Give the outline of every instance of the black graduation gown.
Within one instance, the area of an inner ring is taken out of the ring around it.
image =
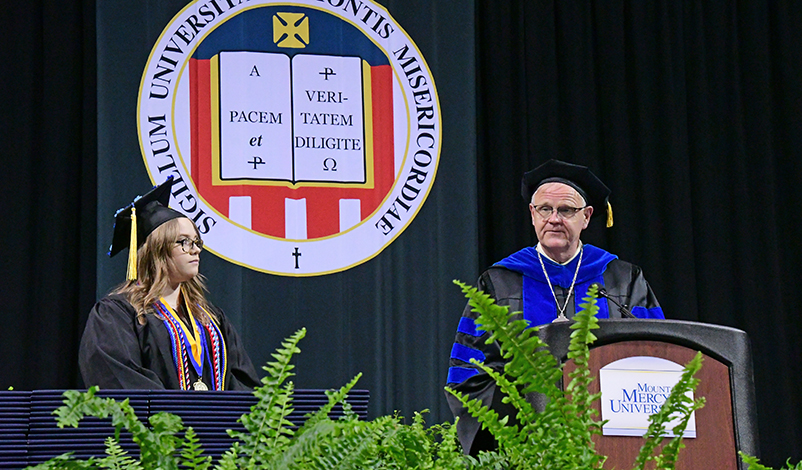
[[[135,309],[127,300],[124,295],[112,294],[98,301],[90,313],[80,345],[79,356],[79,366],[86,387],[97,385],[102,389],[143,389],[148,390],[181,389],[176,369],[174,365],[169,334],[162,320],[148,313],[144,326],[138,322]],[[261,384],[252,363],[242,345],[239,336],[220,309],[210,307],[218,320],[219,328],[223,335],[227,352],[226,390],[249,390]],[[211,367],[208,361],[204,366],[204,381],[211,391],[209,372]],[[191,384],[197,380],[197,374],[190,365]],[[208,332],[203,331],[209,341]]]
[[[609,296],[630,307],[645,307],[632,310],[653,318],[664,318],[656,298],[639,267],[615,258],[606,267],[602,275],[604,284]],[[453,350],[449,363],[450,369],[474,369],[480,372],[462,381],[449,380],[448,387],[466,394],[473,399],[477,398],[503,416],[508,415],[514,421],[516,410],[510,405],[502,403],[503,394],[497,388],[493,379],[476,366],[456,357]],[[509,312],[523,312],[523,274],[496,265],[483,272],[477,283],[477,288],[493,297],[498,305],[509,306]],[[484,450],[496,449],[496,441],[487,430],[481,429],[481,425],[454,396],[446,392],[446,397],[454,416],[459,419],[457,427],[458,436],[466,454],[475,455]],[[455,349],[464,347],[484,354],[484,364],[499,372],[503,371],[506,362],[501,356],[497,343],[484,344],[490,333],[479,331],[476,336],[458,330],[455,339]],[[553,289],[561,304],[565,303],[568,289],[555,285]],[[471,325],[478,315],[471,311],[470,305],[466,305],[462,315]],[[612,302],[608,301],[609,318],[621,318],[622,314]],[[575,302],[569,302],[565,314],[570,319],[575,313]],[[537,409],[542,409],[543,403],[537,403],[540,398],[534,395],[527,397]]]

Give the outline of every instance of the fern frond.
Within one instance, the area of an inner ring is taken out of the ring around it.
[[[345,401],[349,393],[360,379],[363,374],[359,373],[348,383],[336,391],[328,390],[325,393],[327,397],[327,403],[316,411],[306,415],[306,419],[303,425],[297,430],[296,435],[302,434],[309,428],[315,425],[322,420],[328,419],[329,415],[337,404],[342,402],[345,407]]]
[[[507,470],[512,468],[506,455],[495,452],[481,452],[477,457],[467,457],[467,468],[477,470]]]
[[[96,396],[97,387],[92,387],[86,392],[70,390],[64,392],[64,405],[55,411],[59,427],[70,426],[77,427],[80,419],[87,415],[99,418],[110,418],[115,430],[114,440],[119,440],[120,431],[126,428],[132,435],[132,440],[140,447],[140,462],[143,468],[156,468],[169,470],[178,468],[174,453],[181,441],[174,435],[184,428],[179,417],[165,413],[160,413],[150,418],[151,429],[144,425],[137,417],[127,398],[120,403],[110,398],[100,398]]]
[[[738,450],[739,457],[740,456],[744,463],[748,464],[748,470],[773,470],[772,468],[764,466],[765,465],[760,464],[758,458],[744,453]]]
[[[377,456],[377,443],[381,434],[374,431],[376,421],[369,423],[357,421],[352,421],[347,423],[331,422],[339,428],[336,439],[322,440],[318,453],[309,457],[304,468],[315,470],[348,470],[364,468],[372,468]]]
[[[203,456],[203,450],[197,435],[192,427],[188,427],[185,434],[184,441],[180,455],[181,455],[180,465],[184,468],[203,470],[208,470],[211,466],[211,456]]]
[[[488,429],[498,442],[511,443],[517,439],[519,432],[518,426],[509,423],[509,416],[501,418],[496,411],[484,405],[480,399],[471,399],[468,395],[450,388],[446,387],[445,390],[452,395],[456,397],[469,412],[473,416],[481,423],[483,429]]]
[[[91,458],[85,461],[75,460],[72,456],[74,452],[69,452],[53,458],[45,462],[32,466],[27,467],[25,470],[70,470],[93,469],[97,468],[95,459]]]
[[[521,393],[525,394],[535,392],[544,394],[551,399],[561,393],[555,385],[561,376],[561,369],[556,360],[548,351],[548,346],[536,334],[539,328],[530,326],[526,320],[514,320],[507,307],[497,305],[493,298],[473,287],[459,281],[454,281],[462,290],[468,299],[473,311],[480,314],[476,321],[478,329],[491,333],[486,343],[498,341],[502,356],[509,361],[505,366],[505,374],[517,379],[516,383],[523,387]]]
[[[374,433],[377,437],[378,452],[376,465],[382,468],[412,468],[423,464],[424,458],[430,459],[431,443],[423,425],[423,416],[416,413],[413,423],[407,426],[403,425],[397,413],[395,415],[384,417],[371,423]]]
[[[468,468],[470,461],[463,453],[458,441],[456,421],[454,424],[446,423],[432,426],[430,429],[432,439],[435,443],[432,454],[435,459],[433,467],[434,470],[447,470]]]
[[[682,440],[682,435],[688,423],[692,412],[704,406],[705,401],[703,397],[693,400],[687,396],[688,393],[694,391],[700,380],[693,376],[701,369],[703,358],[702,352],[698,352],[694,358],[686,365],[681,377],[658,412],[649,417],[650,425],[644,437],[645,441],[635,462],[635,469],[642,470],[648,461],[653,460],[657,468],[673,468],[679,450],[683,447]],[[657,455],[653,455],[656,448],[661,444],[666,433],[666,427],[668,423],[680,416],[679,424],[673,428],[675,436],[669,443],[664,446],[661,453]]]
[[[516,416],[518,423],[529,424],[539,421],[539,414],[520,391],[518,384],[510,381],[506,375],[499,373],[480,363],[479,367],[483,369],[495,382],[504,395],[502,402],[513,406],[517,411]],[[522,428],[517,428],[517,432],[510,434],[503,432],[499,429],[494,430],[489,427],[488,428],[495,437],[498,432],[497,440],[500,448],[512,448],[523,445],[527,438],[527,431]],[[504,426],[511,426],[509,423]],[[507,440],[508,436],[512,440]]]
[[[150,431],[141,437],[134,436],[134,441],[140,443],[147,443],[147,445],[141,445],[141,462],[146,468],[171,469],[178,469],[178,452],[184,441],[176,434],[184,430],[183,422],[179,416],[164,412],[160,412],[149,417]]]
[[[774,470],[773,468],[765,466],[759,463],[759,459],[753,456],[746,454],[741,451],[738,451],[739,456],[740,456],[744,463],[748,463],[748,470]],[[802,460],[795,465],[791,464],[790,459],[788,459],[785,466],[780,470],[802,470]]]
[[[254,394],[260,401],[238,420],[245,426],[246,432],[229,431],[229,435],[240,441],[239,454],[246,459],[246,468],[256,468],[268,462],[285,448],[294,434],[291,423],[287,418],[292,412],[292,393],[295,386],[287,380],[294,375],[294,366],[290,362],[292,357],[301,351],[297,345],[306,334],[306,330],[302,328],[285,340],[272,356],[275,359],[262,368],[268,373],[262,380],[262,386],[255,389]]]
[[[220,459],[219,459],[215,468],[217,470],[237,470],[241,468],[238,464],[238,458],[240,454],[240,442],[235,441],[229,449],[223,453]]]
[[[300,468],[305,469],[309,462],[313,460],[313,456],[320,455],[326,442],[337,438],[342,432],[341,428],[342,424],[329,420],[323,420],[318,422],[311,427],[307,428],[307,432],[300,434],[296,434],[290,443],[271,463],[271,468],[275,470],[280,470]]]
[[[568,358],[574,361],[576,368],[569,375],[569,382],[565,389],[565,394],[570,404],[570,413],[565,416],[567,423],[576,430],[577,445],[583,448],[587,446],[593,449],[592,435],[601,433],[601,422],[594,419],[597,413],[592,404],[602,397],[600,393],[590,394],[589,390],[593,379],[589,366],[590,351],[589,347],[597,338],[591,331],[599,328],[597,315],[599,310],[597,303],[598,293],[596,285],[592,285],[580,305],[580,309],[574,317],[574,322],[570,327],[572,331],[569,344]]]
[[[98,460],[98,465],[100,468],[112,470],[140,470],[143,468],[139,463],[139,461],[133,458],[120,446],[118,441],[111,437],[108,437],[104,443],[106,448],[105,453],[107,456]]]

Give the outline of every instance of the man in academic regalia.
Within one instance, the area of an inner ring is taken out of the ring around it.
[[[664,319],[663,312],[640,268],[619,259],[614,255],[594,246],[582,243],[580,236],[595,214],[606,215],[607,226],[612,226],[612,211],[608,200],[610,191],[588,168],[555,160],[550,160],[522,176],[522,196],[528,203],[538,243],[535,247],[527,247],[494,264],[480,276],[477,287],[494,298],[498,305],[509,306],[510,312],[522,312],[524,318],[533,326],[570,319],[576,312],[581,299],[593,283],[599,283],[606,291],[608,302],[599,302],[598,318],[620,318],[624,316]],[[504,363],[497,344],[484,344],[490,334],[476,328],[476,315],[467,304],[460,320],[449,363],[448,386],[473,398],[479,398],[502,416],[509,415],[514,419],[515,409],[501,402],[502,397],[492,378],[470,362],[471,357],[498,371],[503,371]],[[464,451],[472,455],[496,448],[495,440],[467,411],[456,398],[446,393],[453,414],[459,418],[458,433]]]

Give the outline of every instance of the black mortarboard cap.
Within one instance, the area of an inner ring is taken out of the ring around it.
[[[525,173],[522,179],[522,196],[527,203],[531,202],[531,198],[537,188],[546,183],[555,182],[566,184],[576,189],[585,200],[586,204],[592,206],[598,211],[606,210],[607,214],[607,227],[612,226],[612,209],[609,201],[610,189],[594,174],[586,167],[551,159],[534,169]]]
[[[130,204],[118,210],[115,214],[115,223],[112,243],[108,254],[112,257],[128,246],[131,250],[129,254],[128,280],[136,279],[136,249],[144,243],[148,235],[165,222],[185,215],[168,207],[173,178],[171,176],[163,183],[155,187],[147,193],[137,198]],[[131,220],[135,221],[135,228]]]

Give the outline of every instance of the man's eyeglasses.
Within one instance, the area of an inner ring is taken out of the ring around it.
[[[189,253],[192,250],[193,246],[198,248],[198,250],[202,250],[204,245],[203,241],[199,238],[194,240],[189,238],[184,238],[174,242],[179,245],[180,245],[182,249],[185,253]]]
[[[588,206],[578,208],[569,206],[562,206],[555,209],[551,206],[547,205],[535,205],[534,208],[537,213],[544,219],[549,219],[556,210],[558,216],[565,220],[573,218],[577,213],[581,211]]]

